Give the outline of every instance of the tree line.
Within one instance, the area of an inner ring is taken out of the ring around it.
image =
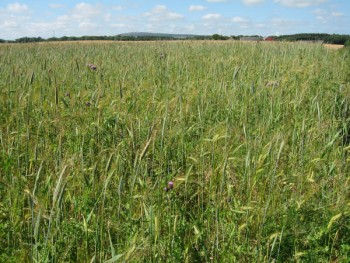
[[[45,39],[40,37],[24,37],[13,40],[7,41],[0,38],[0,43],[27,43],[44,42],[67,41],[103,40],[108,41],[139,41],[172,40],[230,40],[228,39],[238,40],[244,37],[253,37],[241,35],[235,36],[228,36],[217,34],[212,35],[202,35],[186,37],[167,36],[161,35],[149,35],[137,36],[127,35],[105,36],[85,36],[77,37],[73,36],[53,37]],[[350,46],[350,35],[333,34],[315,33],[301,33],[303,34],[282,35],[269,37],[274,41],[287,41],[291,42],[298,41],[322,41],[329,44],[338,44]],[[265,39],[261,36],[255,35],[253,36],[262,40]]]
[[[345,44],[349,45],[350,43],[350,35],[333,34],[315,33],[302,33],[304,34],[283,35],[273,37],[274,40],[279,41],[323,41],[324,43],[333,44],[338,44],[345,45]]]
[[[68,41],[96,41],[100,40],[105,41],[144,41],[167,40],[183,40],[190,39],[199,40],[210,39],[210,36],[198,36],[183,38],[177,38],[169,36],[133,36],[118,35],[114,36],[87,36],[77,37],[73,36],[53,37],[45,39],[38,37],[24,37],[13,40],[7,41],[0,39],[0,43],[26,43],[45,42]]]

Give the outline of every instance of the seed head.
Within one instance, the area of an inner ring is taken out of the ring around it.
[[[168,185],[169,189],[173,189],[174,185],[175,184],[171,181],[167,183],[169,184]]]

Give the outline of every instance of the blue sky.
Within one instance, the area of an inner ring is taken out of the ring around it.
[[[99,1],[89,0],[45,0],[24,0],[20,1],[0,0],[0,39],[14,39],[25,36],[46,38],[54,36],[113,35],[129,32],[148,32],[171,33],[206,34],[242,35],[256,34],[265,36],[274,35],[312,32],[319,33],[331,33],[350,34],[350,0],[344,0],[167,0],[103,0]]]

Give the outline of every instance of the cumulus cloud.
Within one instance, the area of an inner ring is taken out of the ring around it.
[[[164,5],[159,5],[155,6],[152,10],[151,13],[164,13],[168,11],[167,7]]]
[[[26,34],[26,30],[23,25],[28,24],[30,21],[30,17],[22,15],[18,15],[14,16],[14,15],[10,13],[4,13],[2,14],[1,15],[2,19],[0,21],[0,29],[1,35],[6,37],[2,37],[0,38],[12,39],[12,38],[24,36]]]
[[[50,4],[49,7],[53,9],[58,9],[63,8],[66,6],[62,4]]]
[[[204,19],[207,20],[217,19],[221,18],[221,15],[217,13],[211,13],[207,14],[201,17]]]
[[[324,15],[326,13],[325,10],[321,9],[316,9],[312,11],[313,14],[318,15]]]
[[[343,13],[339,12],[333,12],[330,14],[334,17],[340,17],[344,15]]]
[[[202,11],[206,9],[208,9],[204,6],[200,5],[190,5],[188,9],[190,11]]]
[[[231,21],[235,23],[245,23],[249,22],[249,20],[239,16],[235,16],[237,17],[233,17]]]
[[[112,10],[116,11],[120,11],[124,9],[124,7],[122,6],[112,6]]]
[[[333,19],[339,18],[344,16],[344,14],[340,12],[338,12],[332,11],[334,12],[327,11],[323,9],[316,9],[311,12],[312,13],[316,16],[315,17],[316,20],[325,24],[329,22],[332,18]]]
[[[11,3],[13,4],[8,4],[7,6],[7,10],[10,12],[18,13],[22,13],[28,11],[29,9],[27,5],[18,3]]]
[[[223,2],[227,2],[227,0],[207,0],[208,3],[214,3]]]
[[[92,5],[94,4],[80,3],[76,5],[65,14],[57,17],[51,20],[40,21],[40,18],[35,17],[31,17],[25,13],[29,10],[27,6],[23,5],[8,5],[7,10],[12,12],[2,15],[2,21],[0,21],[0,29],[3,34],[7,36],[6,38],[11,39],[27,36],[32,37],[32,36],[51,37],[56,33],[60,35],[75,35],[77,36],[87,34],[92,35],[102,31],[108,20],[112,19],[106,9],[100,4]],[[52,8],[58,8],[58,6],[48,6]]]
[[[267,26],[263,23],[259,23],[254,26],[257,28],[264,28]]]
[[[301,21],[291,19],[279,18],[273,18],[269,21],[269,25],[273,27],[274,28],[281,28],[285,30],[288,30],[294,27],[294,28],[299,26],[303,24]]]
[[[303,8],[312,6],[316,6],[326,2],[328,0],[275,0],[275,2],[283,5],[289,7]]]
[[[183,15],[175,12],[170,11],[165,5],[158,5],[148,12],[144,13],[144,16],[148,18],[149,20],[154,22],[158,21],[175,20],[183,19],[184,17]]]
[[[246,5],[256,5],[261,4],[266,1],[264,0],[243,0],[243,3]]]
[[[5,7],[0,9],[0,13],[1,17],[0,22],[0,30],[2,38],[7,38],[8,35],[10,39],[18,36],[20,37],[26,34],[26,30],[24,25],[25,25],[31,22],[30,11],[29,7],[27,5],[18,3],[11,3]]]
[[[90,21],[85,21],[80,23],[79,24],[79,28],[85,30],[92,30],[97,28],[98,26],[97,24]]]
[[[72,12],[72,17],[78,19],[90,19],[101,14],[101,7],[98,5],[93,5],[85,3],[80,3],[76,5]]]
[[[323,21],[326,20],[327,14],[327,13],[325,10],[321,9],[317,9],[315,10],[314,10],[310,13],[313,13],[315,15],[315,19],[319,21]]]
[[[128,26],[126,24],[122,23],[116,23],[118,24],[113,24],[110,26],[117,28],[125,28]]]
[[[74,28],[76,23],[80,29],[82,33],[92,33],[92,30],[98,28],[98,25],[102,26],[103,22],[110,21],[111,17],[110,15],[101,4],[97,4],[79,3],[66,15],[60,16],[55,22],[56,26],[63,28]]]

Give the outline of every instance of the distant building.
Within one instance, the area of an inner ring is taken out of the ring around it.
[[[262,40],[262,38],[258,36],[244,36],[239,38],[241,39],[239,40],[244,41],[258,41]]]
[[[265,41],[274,41],[275,40],[273,36],[269,36],[265,38]]]

